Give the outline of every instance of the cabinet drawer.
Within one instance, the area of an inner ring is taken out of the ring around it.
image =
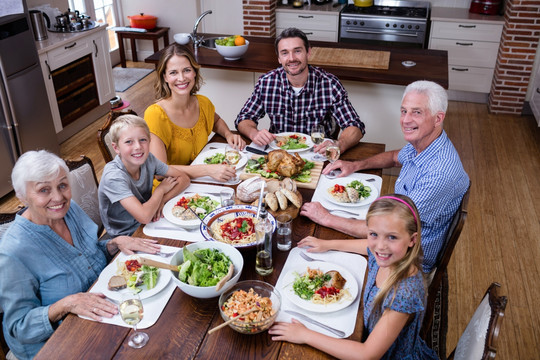
[[[338,27],[338,15],[333,15],[306,13],[276,13],[276,28],[285,29],[285,28],[294,27],[305,30],[322,31],[333,31],[337,33]]]
[[[88,54],[93,52],[93,48],[89,45],[92,43],[86,40],[88,39],[84,38],[82,39],[78,39],[61,46],[50,51],[47,54],[51,70],[54,70]]]
[[[463,40],[456,40],[432,38],[429,48],[439,50],[448,50],[448,63],[451,64],[467,66],[486,67],[492,68],[495,66],[499,45],[500,43]]]
[[[434,38],[459,39],[496,42],[499,43],[502,32],[503,25],[472,23],[468,23],[433,21],[432,24],[431,36]]]
[[[470,67],[454,65],[449,65],[448,71],[449,75],[449,90],[456,90],[476,92],[489,93],[491,88],[492,78],[493,80],[494,69],[492,68]]]
[[[300,28],[298,28],[304,32],[310,41],[318,41],[337,42],[338,40],[337,32],[335,31],[323,31],[308,29]],[[277,34],[279,34],[286,28],[277,28],[276,31]]]

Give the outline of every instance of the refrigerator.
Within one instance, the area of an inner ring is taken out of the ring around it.
[[[23,153],[30,150],[46,149],[59,155],[59,146],[51,112],[32,30],[29,20],[26,4],[24,4],[24,13],[8,15],[0,17],[0,97],[1,101],[0,116],[1,133],[0,138],[0,198],[12,191],[11,178],[11,171],[19,156]]]

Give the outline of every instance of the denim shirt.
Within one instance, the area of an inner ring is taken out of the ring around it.
[[[73,200],[64,219],[70,231],[74,245],[72,246],[60,237],[48,225],[38,225],[19,215],[8,229],[0,241],[0,307],[4,310],[3,330],[6,342],[16,357],[21,360],[33,358],[52,334],[59,323],[51,323],[48,316],[49,306],[68,295],[86,291],[97,278],[109,259],[105,241],[97,241],[97,226]]]

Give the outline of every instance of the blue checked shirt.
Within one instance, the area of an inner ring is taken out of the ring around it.
[[[308,80],[303,88],[297,96],[288,80],[285,72],[282,67],[275,69],[260,77],[251,96],[243,106],[235,122],[236,128],[241,121],[248,119],[252,120],[256,123],[267,113],[271,121],[270,133],[293,132],[310,133],[310,129],[314,124],[323,123],[327,112],[335,118],[340,128],[344,129],[351,126],[358,127],[365,135],[365,127],[349,100],[345,89],[336,76],[316,67],[309,66]],[[328,120],[325,124],[326,136],[331,134],[331,124]]]
[[[398,161],[403,165],[395,185],[395,192],[410,197],[418,208],[422,226],[421,239],[424,254],[423,271],[427,273],[433,269],[438,255],[453,217],[461,202],[462,198],[469,186],[469,178],[462,165],[458,153],[444,131],[441,135],[423,151],[418,154],[412,145],[408,144],[402,148],[398,155]]]

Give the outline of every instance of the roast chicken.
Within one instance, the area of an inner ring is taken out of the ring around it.
[[[271,171],[275,171],[279,174],[283,176],[290,177],[297,174],[302,171],[305,164],[304,160],[296,152],[294,156],[283,150],[273,150],[268,153],[267,160],[267,168]]]

